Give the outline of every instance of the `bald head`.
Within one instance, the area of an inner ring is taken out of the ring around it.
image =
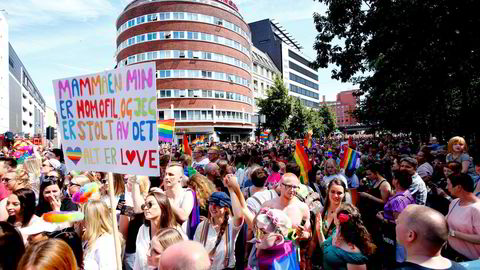
[[[285,173],[281,179],[282,183],[288,184],[292,184],[299,185],[300,183],[300,181],[296,175],[292,173]]]
[[[408,206],[402,211],[397,220],[397,234],[397,238],[407,246],[410,245],[417,245],[422,246],[425,251],[435,252],[439,251],[448,239],[448,226],[444,216],[439,212],[431,208],[421,205],[412,204]]]
[[[207,252],[205,248],[199,243],[195,241],[181,241],[167,248],[162,254],[159,261],[159,269],[166,270],[206,270],[210,269],[210,260]]]

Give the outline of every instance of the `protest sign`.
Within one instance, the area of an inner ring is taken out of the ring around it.
[[[67,78],[53,81],[61,137],[67,170],[98,171],[152,176],[159,175],[158,163],[158,144],[156,122],[157,109],[155,63],[144,63],[98,73]]]

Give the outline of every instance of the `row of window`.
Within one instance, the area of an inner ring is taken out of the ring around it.
[[[121,25],[117,31],[117,35],[130,28],[142,24],[157,21],[180,20],[193,21],[207,23],[217,25],[226,28],[239,34],[243,36],[248,40],[251,40],[249,33],[245,32],[242,28],[235,24],[226,20],[222,19],[212,16],[196,13],[182,12],[159,12],[161,13],[156,13],[144,15],[134,18],[128,21]]]
[[[246,63],[240,60],[226,55],[209,52],[202,51],[180,50],[163,50],[159,51],[154,51],[127,56],[129,57],[120,61],[119,67],[139,62],[160,59],[165,59],[180,58],[195,59],[208,60],[220,62],[230,64],[244,69],[250,71],[250,66]]]
[[[306,96],[311,97],[317,99],[319,99],[319,94],[312,91],[310,91],[301,87],[299,87],[295,85],[290,84],[290,91]]]
[[[192,78],[213,79],[218,80],[227,81],[245,86],[250,88],[250,82],[249,80],[236,75],[213,71],[197,70],[156,70],[156,78],[164,79],[165,78]]]
[[[139,35],[129,38],[121,43],[118,47],[118,52],[126,48],[135,44],[156,40],[177,39],[198,40],[216,43],[230,47],[238,50],[250,56],[250,52],[249,49],[238,42],[224,37],[200,32],[176,31],[167,31],[163,32],[153,32]]]
[[[319,90],[319,88],[318,84],[312,82],[303,78],[292,73],[289,73],[289,79],[293,81],[297,82],[304,85],[316,89],[314,90]]]
[[[306,69],[296,64],[291,61],[289,61],[289,68],[294,70],[317,81],[318,81],[318,75],[309,71]]]
[[[157,93],[157,98],[179,98],[183,97],[196,98],[207,98],[224,99],[238,101],[243,102],[248,104],[252,104],[252,98],[237,93],[229,92],[218,90],[202,90],[194,89],[196,90],[186,89],[172,89],[170,90],[159,90]]]
[[[317,108],[319,107],[319,103],[315,102],[314,102],[300,98],[300,102],[305,106],[313,108]]]
[[[198,120],[213,121],[214,114],[214,110],[174,110],[174,119],[178,121],[192,121]],[[223,121],[228,120],[226,121],[250,122],[250,114],[241,112],[231,111],[227,111],[215,110],[215,121]],[[159,111],[159,117],[162,121],[165,117],[165,112],[169,111]]]

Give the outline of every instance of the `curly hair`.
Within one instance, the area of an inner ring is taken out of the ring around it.
[[[215,191],[215,187],[213,183],[205,176],[202,175],[198,173],[197,173],[190,177],[190,178],[187,183],[187,186],[196,192],[196,194],[199,205],[202,209],[206,209],[208,204],[208,199],[213,192]]]
[[[345,214],[349,216],[348,220],[341,222],[338,230],[344,239],[346,243],[352,244],[359,248],[364,255],[368,256],[373,254],[376,250],[376,246],[373,242],[370,234],[367,230],[363,223],[360,212],[356,207],[351,204],[347,203],[343,203],[339,208],[337,212],[337,219],[340,214]]]

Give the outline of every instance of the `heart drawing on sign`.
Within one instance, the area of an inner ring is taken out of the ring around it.
[[[82,150],[79,148],[81,147],[75,147],[77,148],[73,149],[70,147],[68,147],[66,151],[67,156],[76,166],[78,162],[79,162],[82,157]]]
[[[136,155],[136,152],[135,151],[131,151],[127,150],[126,153],[127,158],[130,163],[132,164],[134,159],[135,159]]]

